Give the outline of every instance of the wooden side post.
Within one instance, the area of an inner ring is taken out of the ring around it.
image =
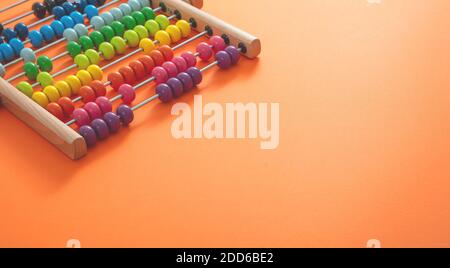
[[[18,118],[45,138],[63,152],[70,158],[74,160],[81,158],[87,154],[87,147],[83,138],[74,130],[66,125],[32,100],[3,79],[0,77],[0,93],[2,104],[12,113]]]

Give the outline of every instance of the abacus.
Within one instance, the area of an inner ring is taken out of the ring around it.
[[[76,160],[86,155],[89,148],[132,123],[137,110],[156,100],[167,103],[196,88],[202,81],[204,73],[213,68],[228,69],[237,64],[242,55],[250,59],[256,58],[261,52],[261,43],[258,38],[201,10],[203,4],[203,0],[131,0],[127,2],[114,0],[107,3],[103,1],[85,2],[81,1],[76,2],[78,6],[66,7],[66,14],[55,12],[52,18],[43,20],[55,20],[48,27],[42,26],[36,37],[17,33],[23,41],[28,37],[35,51],[23,45],[7,45],[7,50],[0,50],[1,60],[5,65],[0,66],[2,77],[9,75],[6,67],[11,62],[23,64],[24,71],[6,79],[0,78],[0,97],[3,104],[7,109],[50,142],[70,158]],[[51,59],[44,55],[36,57],[36,52],[43,52],[54,44],[67,41],[67,51]],[[74,64],[53,73],[53,62],[64,57],[73,57]],[[138,103],[134,103],[138,91],[144,87],[155,91],[154,95]],[[198,40],[195,51],[180,51],[184,46]],[[111,6],[119,2],[124,2],[100,14],[99,9]],[[140,55],[137,60],[125,63],[132,55]],[[104,72],[113,68],[119,69],[109,73],[103,82]],[[64,78],[60,78],[61,73],[74,72]],[[19,79],[28,79],[12,85],[13,81]],[[56,9],[60,10],[56,2],[51,2]],[[86,16],[90,23],[89,27],[85,25]],[[200,42],[200,37],[208,41]],[[66,18],[58,23],[54,22]],[[49,44],[43,46],[44,41]],[[18,38],[12,37],[10,41]]]

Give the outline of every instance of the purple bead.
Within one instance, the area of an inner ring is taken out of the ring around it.
[[[234,46],[228,46],[225,50],[231,57],[231,59],[232,65],[236,65],[238,62],[240,58],[240,53],[238,49]]]
[[[159,99],[164,103],[171,101],[173,98],[172,90],[171,90],[170,86],[164,83],[163,84],[159,84],[156,88],[156,92],[159,96]]]
[[[194,67],[190,67],[186,72],[190,75],[194,83],[194,86],[196,86],[201,83],[202,79],[203,79],[201,71],[198,68]]]
[[[218,62],[218,66],[222,69],[228,69],[231,67],[232,63],[231,55],[228,52],[224,51],[218,51],[220,52],[216,53],[215,57]]]
[[[170,78],[167,82],[167,83],[170,87],[172,91],[173,97],[176,98],[180,97],[183,93],[183,84],[179,79],[175,78]]]
[[[112,112],[107,112],[103,117],[104,121],[105,121],[109,128],[110,133],[117,133],[119,130],[121,126],[120,117],[114,113]]]
[[[121,121],[124,126],[128,126],[134,119],[134,114],[130,107],[126,105],[121,105],[117,108],[116,113],[119,116]]]
[[[94,130],[96,133],[99,140],[103,140],[107,138],[109,135],[110,134],[108,125],[106,123],[103,119],[96,119],[91,122],[91,126]]]
[[[178,74],[177,77],[182,83],[183,84],[183,88],[184,92],[188,92],[192,90],[194,86],[193,80],[189,74],[185,72],[182,72]]]
[[[97,141],[97,136],[94,130],[91,126],[85,125],[81,127],[80,126],[79,133],[84,139],[88,147],[94,147]]]

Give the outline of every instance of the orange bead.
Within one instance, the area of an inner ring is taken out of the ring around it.
[[[157,49],[164,55],[165,61],[171,61],[173,59],[174,55],[174,53],[171,47],[166,45],[164,45]]]
[[[82,86],[79,91],[79,95],[82,97],[82,101],[85,103],[91,102],[95,101],[96,97],[95,91],[94,91],[92,87],[88,86]]]
[[[131,62],[130,62],[129,66],[132,68],[135,74],[137,80],[139,80],[143,79],[146,75],[146,73],[145,68],[142,62],[138,60],[136,60]]]
[[[116,92],[120,86],[125,83],[124,78],[121,73],[117,72],[112,72],[108,74],[108,80],[111,84],[111,86]]]
[[[62,108],[58,103],[52,102],[47,105],[47,110],[57,118],[61,120],[65,119],[64,118],[64,112]]]
[[[67,97],[63,97],[59,99],[57,103],[61,106],[66,117],[70,117],[72,114],[75,108],[73,103],[71,99]]]
[[[155,66],[155,64],[153,60],[150,56],[146,55],[142,57],[141,56],[138,60],[144,65],[145,70],[147,74],[151,74]]]
[[[136,83],[136,76],[133,70],[130,66],[124,66],[120,68],[119,71],[121,73],[124,78],[126,84],[133,85]]]
[[[93,90],[94,90],[96,97],[105,96],[106,94],[106,87],[102,82],[98,80],[93,80],[90,85]]]
[[[163,55],[161,51],[157,50],[153,50],[150,54],[150,55],[154,62],[156,66],[161,66],[165,61],[164,55]]]

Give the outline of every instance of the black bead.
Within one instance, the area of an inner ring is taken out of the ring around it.
[[[0,36],[2,33],[4,28],[3,24],[0,23]]]
[[[99,6],[103,6],[105,4],[106,0],[99,0],[97,1],[98,5]]]
[[[48,13],[51,14],[53,7],[55,7],[56,4],[54,0],[44,0],[44,5],[46,8]]]
[[[46,8],[42,3],[36,2],[32,5],[32,9],[35,16],[40,19],[44,18],[46,14]]]
[[[63,0],[55,0],[55,4],[58,6],[60,6],[67,1]]]

